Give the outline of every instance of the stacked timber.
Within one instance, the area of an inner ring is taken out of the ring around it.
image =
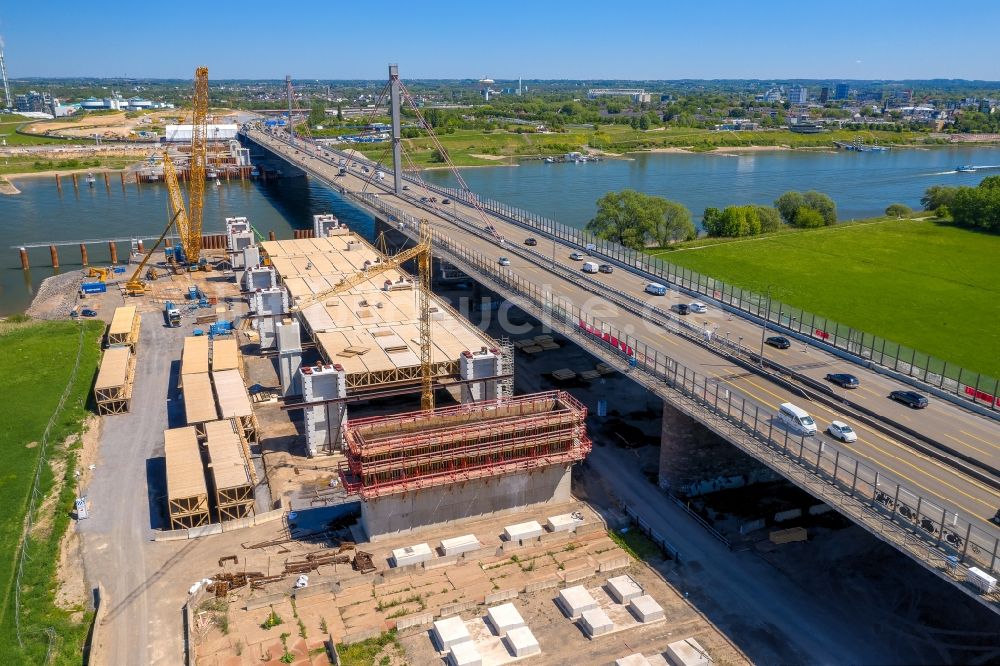
[[[135,362],[135,357],[129,346],[118,346],[109,348],[105,351],[94,387],[94,396],[99,415],[121,414],[129,411],[134,380]]]
[[[138,340],[141,320],[135,306],[121,306],[116,309],[107,332],[107,347],[122,346],[128,346],[134,354]]]

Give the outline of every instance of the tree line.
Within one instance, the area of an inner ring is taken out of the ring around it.
[[[1000,232],[1000,176],[990,176],[985,178],[975,187],[960,186],[956,187],[938,185],[929,187],[921,199],[921,203],[926,210],[934,211],[938,218],[946,219],[950,218],[954,224],[971,228],[981,229],[993,232]]]

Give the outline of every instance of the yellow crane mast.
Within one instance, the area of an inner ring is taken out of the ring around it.
[[[195,83],[193,101],[192,135],[190,166],[188,219],[189,223],[188,238],[189,242],[184,248],[188,263],[196,266],[200,257],[207,150],[208,81],[208,67],[197,67],[195,74]]]
[[[430,308],[430,287],[432,267],[432,237],[427,220],[422,220],[420,225],[419,240],[417,245],[370,266],[358,273],[345,277],[329,289],[317,293],[300,301],[291,308],[291,312],[300,312],[306,308],[324,299],[344,292],[380,274],[399,267],[405,262],[415,258],[418,265],[417,294],[420,341],[421,383],[421,409],[426,410],[434,409],[434,397]]]

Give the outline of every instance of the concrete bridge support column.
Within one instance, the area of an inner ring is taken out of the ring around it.
[[[461,380],[471,380],[483,377],[495,377],[501,374],[501,366],[502,358],[499,349],[489,350],[484,348],[477,352],[465,351],[460,359],[459,371]],[[487,381],[466,383],[462,385],[461,396],[461,403],[467,403],[497,399],[498,380],[494,379]]]
[[[241,253],[238,252],[233,255],[233,267],[236,273],[237,279],[237,283],[242,288],[250,288],[246,278],[249,269],[260,265],[260,249],[255,244],[244,248]],[[236,258],[240,254],[239,269],[236,265],[237,263]],[[270,287],[274,286],[272,283],[265,286]]]
[[[251,298],[256,318],[257,329],[260,339],[260,349],[274,349],[277,345],[275,330],[276,315],[283,315],[289,311],[288,293],[282,288],[268,288],[254,291]]]
[[[276,323],[276,333],[279,356],[279,372],[283,397],[302,395],[302,384],[300,371],[302,363],[302,352],[299,321],[292,319],[287,319],[281,322]]]
[[[329,402],[304,409],[307,453],[310,456],[342,450],[343,429],[347,419],[347,410],[344,402]],[[335,364],[302,367],[300,372],[303,399],[307,403],[346,398],[346,374],[342,366]]]

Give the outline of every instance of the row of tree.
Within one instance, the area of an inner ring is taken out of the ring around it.
[[[597,201],[597,214],[586,226],[587,230],[599,237],[636,249],[641,249],[653,244],[664,246],[675,242],[694,239],[697,235],[690,211],[677,202],[627,189],[620,192],[608,192]],[[712,207],[705,209],[702,226],[710,237],[741,237],[776,231],[784,224],[805,228],[836,224],[836,205],[828,195],[813,191],[803,193],[790,191],[777,198],[774,207],[755,205],[729,206],[722,210]]]
[[[977,187],[967,187],[931,186],[926,190],[921,202],[925,209],[935,211],[940,218],[946,218],[950,216],[955,224],[968,227],[1000,232],[1000,176],[989,176],[981,181]]]

